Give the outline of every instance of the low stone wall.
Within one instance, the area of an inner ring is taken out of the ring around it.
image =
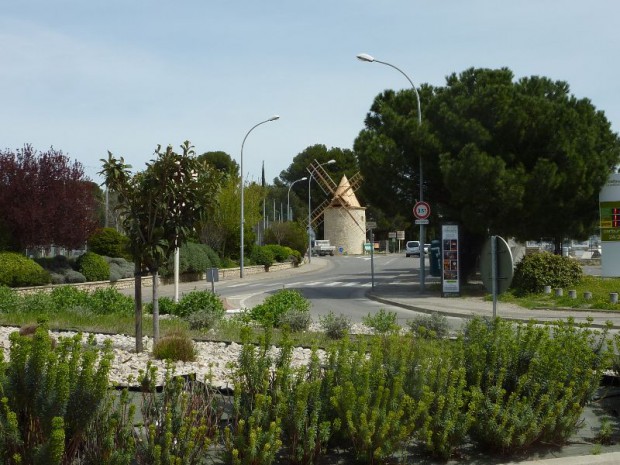
[[[125,278],[114,282],[104,281],[69,284],[40,286],[16,288],[15,291],[21,295],[31,294],[39,292],[49,292],[56,287],[63,286],[72,286],[81,290],[90,291],[107,288],[124,289],[134,289],[135,278]],[[296,267],[291,262],[277,263],[273,265],[267,271],[263,265],[255,266],[244,266],[244,272],[245,276],[274,271],[290,269]],[[240,267],[233,268],[219,269],[219,281],[239,278],[240,272]],[[181,275],[180,280],[184,282],[206,281],[206,273],[193,275]],[[142,287],[152,287],[153,283],[153,276],[142,276]],[[173,284],[173,278],[159,278],[159,285]]]

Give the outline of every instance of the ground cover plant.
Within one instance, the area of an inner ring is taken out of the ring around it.
[[[610,294],[616,292],[620,292],[620,278],[603,278],[595,276],[583,276],[578,283],[573,284],[570,288],[564,288],[563,296],[556,296],[553,290],[550,294],[546,294],[542,291],[523,295],[509,291],[500,295],[499,300],[505,302],[511,302],[527,308],[571,308],[587,310],[593,310],[598,309],[605,310],[620,311],[620,304],[610,302]],[[576,290],[576,298],[573,298],[568,295],[568,290]],[[583,296],[587,292],[591,293],[591,298],[587,299]]]

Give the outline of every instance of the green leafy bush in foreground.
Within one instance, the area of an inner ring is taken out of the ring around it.
[[[1,464],[33,464],[37,463],[60,464],[63,456],[73,458],[83,443],[88,428],[97,414],[108,392],[108,377],[113,357],[111,347],[107,346],[102,349],[101,358],[97,359],[98,350],[94,346],[94,340],[89,340],[85,346],[80,335],[70,338],[61,338],[56,346],[45,329],[40,327],[32,337],[22,336],[16,332],[11,334],[10,362],[5,362],[0,351],[0,395],[2,399],[0,410],[0,452]]]

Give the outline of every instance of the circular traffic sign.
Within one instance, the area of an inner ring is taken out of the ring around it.
[[[421,201],[417,201],[413,208],[413,213],[416,218],[421,219],[427,219],[430,215],[431,211],[430,206],[427,202]]]

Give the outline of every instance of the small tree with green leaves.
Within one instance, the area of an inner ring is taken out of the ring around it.
[[[142,326],[141,275],[144,267],[153,274],[153,336],[156,341],[159,337],[158,284],[159,270],[166,262],[174,249],[184,243],[194,232],[200,218],[205,217],[214,205],[214,194],[218,186],[218,177],[211,168],[197,160],[192,145],[187,141],[181,145],[182,153],[176,153],[169,145],[164,151],[159,145],[155,151],[155,159],[148,163],[146,170],[132,176],[129,170],[132,166],[125,164],[123,157],[117,159],[109,151],[107,160],[103,159],[103,174],[106,186],[118,194],[118,207],[123,219],[123,227],[130,240],[130,251],[135,263],[136,285],[136,351],[142,351]]]

